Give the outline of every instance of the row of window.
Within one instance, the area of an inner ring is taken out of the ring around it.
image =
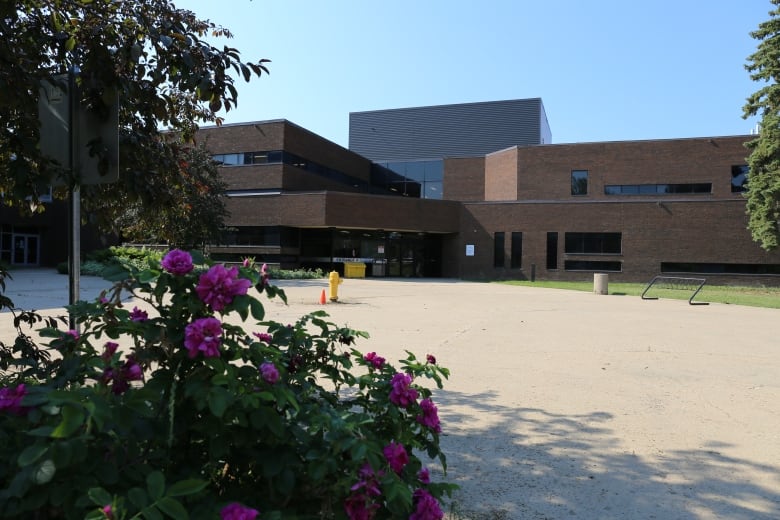
[[[565,254],[594,255],[622,255],[622,233],[616,232],[565,232],[564,237],[564,250]],[[563,267],[567,270],[591,270],[620,271],[621,262],[617,261],[595,260],[566,260]],[[548,270],[558,269],[558,232],[547,232],[547,251],[546,266]],[[523,232],[512,232],[510,247],[510,268],[521,268],[522,246]],[[501,268],[505,267],[506,232],[494,232],[494,267]]]
[[[750,264],[661,262],[661,273],[713,274],[780,275],[780,264]],[[566,254],[590,254],[617,255],[622,253],[622,233],[613,233],[566,232],[564,236],[564,250]],[[622,262],[618,260],[598,259],[565,259],[564,264],[565,271],[587,271],[622,272]],[[546,267],[549,271],[558,269],[558,232],[547,232]],[[522,244],[523,232],[511,232],[511,245],[510,268],[521,268]],[[506,233],[497,231],[494,235],[494,267],[501,268],[505,267],[505,243]]]
[[[282,150],[274,150],[212,155],[212,159],[220,166],[236,166],[266,164],[287,164],[327,178],[345,185],[364,189],[371,192],[370,185],[363,180],[352,176],[340,171]]]
[[[707,194],[712,193],[712,183],[677,183],[673,184],[635,184],[605,185],[604,190],[604,195],[654,195],[677,194]],[[745,191],[747,183],[749,169],[748,165],[733,165],[731,169],[731,191],[735,193]],[[571,196],[583,196],[588,194],[588,170],[571,170]]]
[[[349,186],[362,188],[373,193],[391,194],[417,198],[443,199],[443,160],[429,161],[377,163],[372,164],[370,183],[283,150],[272,150],[213,155],[212,159],[220,166],[237,166],[267,164],[287,164],[328,178]]]

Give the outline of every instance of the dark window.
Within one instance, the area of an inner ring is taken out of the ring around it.
[[[558,268],[558,232],[548,232],[547,235],[546,266],[547,270],[553,270]]]
[[[596,261],[574,260],[565,260],[565,270],[580,271],[599,271],[622,272],[622,263],[618,261]]]
[[[246,246],[276,246],[280,245],[280,232],[278,227],[272,226],[267,227],[250,226],[246,227],[241,227],[229,228],[223,231],[221,245]]]
[[[511,237],[511,253],[510,268],[520,268],[522,261],[522,240],[523,236],[522,232],[512,232]]]
[[[588,170],[573,170],[571,173],[571,195],[576,196],[587,195],[588,181]]]
[[[504,267],[505,263],[505,254],[504,250],[505,246],[505,232],[496,232],[494,235],[494,267]]]
[[[695,263],[673,262],[661,262],[661,273],[692,273],[715,274],[740,274],[763,275],[780,275],[780,264],[739,264],[717,263]]]
[[[733,165],[731,168],[731,192],[735,193],[746,191],[749,171],[749,165]]]
[[[621,254],[622,250],[622,233],[590,233],[568,232],[565,235],[565,253],[570,254]]]
[[[712,192],[712,183],[682,183],[680,184],[646,184],[614,185],[605,185],[604,190],[605,195],[645,195],[668,194],[708,194]]]

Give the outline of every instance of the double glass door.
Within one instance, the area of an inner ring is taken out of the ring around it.
[[[39,264],[39,235],[35,234],[14,234],[12,239],[13,243],[12,262],[15,265],[26,265],[31,266]]]

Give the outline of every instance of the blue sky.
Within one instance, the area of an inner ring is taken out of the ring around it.
[[[233,31],[235,38],[215,40],[239,49],[244,60],[270,59],[270,75],[246,83],[238,79],[239,107],[224,115],[227,123],[285,118],[347,148],[348,144],[348,114],[356,111],[523,98],[542,98],[555,143],[678,138],[748,134],[759,120],[741,118],[745,98],[762,86],[750,80],[744,65],[759,43],[748,34],[765,21],[772,6],[769,0],[644,0],[490,0],[476,1],[454,0],[173,0],[178,5]]]

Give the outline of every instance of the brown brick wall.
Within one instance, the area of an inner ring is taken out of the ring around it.
[[[619,281],[647,281],[660,272],[661,262],[732,263],[757,264],[780,264],[780,251],[767,253],[752,241],[746,228],[745,203],[739,199],[705,202],[665,201],[627,202],[466,204],[462,218],[462,244],[475,243],[476,257],[459,261],[461,276],[524,278],[530,277],[531,265],[536,264],[536,276],[541,279],[583,280],[593,277],[591,272],[565,271],[564,260],[617,260],[623,263],[622,273],[610,273],[610,278]],[[622,232],[622,255],[568,255],[564,252],[565,232]],[[493,268],[493,234],[498,230],[506,233],[506,263],[508,267],[511,248],[510,233],[516,230],[523,233],[522,269],[516,270]],[[546,232],[558,232],[559,270],[546,271]],[[729,277],[732,284],[735,277]]]
[[[516,200],[516,196],[518,189],[518,148],[514,147],[487,155],[485,159],[485,201],[491,201]]]
[[[448,200],[467,201],[481,201],[485,199],[485,157],[473,157],[471,158],[454,158],[444,159],[444,170],[443,197]]]
[[[522,200],[559,200],[616,198],[604,195],[604,186],[610,184],[662,184],[711,182],[713,186],[712,198],[737,198],[731,191],[731,165],[746,164],[747,151],[743,145],[751,136],[724,137],[666,140],[547,145],[532,147],[519,147],[518,152],[518,168],[519,174],[517,199]],[[589,170],[588,195],[584,197],[571,197],[571,170]]]
[[[445,233],[454,233],[458,231],[459,204],[451,201],[446,201],[387,196],[371,196],[330,192],[327,196],[327,225],[337,227],[349,227],[403,231],[415,231]]]
[[[332,227],[378,229],[401,231],[421,231],[441,233],[456,233],[458,229],[459,204],[447,201],[434,201],[401,197],[362,195],[334,192],[294,193],[278,195],[251,197],[236,197],[228,199],[229,223],[233,226],[271,226],[282,225],[296,227]]]
[[[270,150],[282,150],[284,143],[284,130],[286,122],[280,120],[268,122],[224,125],[219,127],[208,127],[202,128],[197,132],[196,141],[204,146],[214,154],[231,153]]]
[[[228,190],[243,190],[252,189],[256,190],[265,189],[280,189],[283,185],[283,164],[267,164],[265,165],[254,165],[234,166],[221,168],[222,177],[228,185]]]

